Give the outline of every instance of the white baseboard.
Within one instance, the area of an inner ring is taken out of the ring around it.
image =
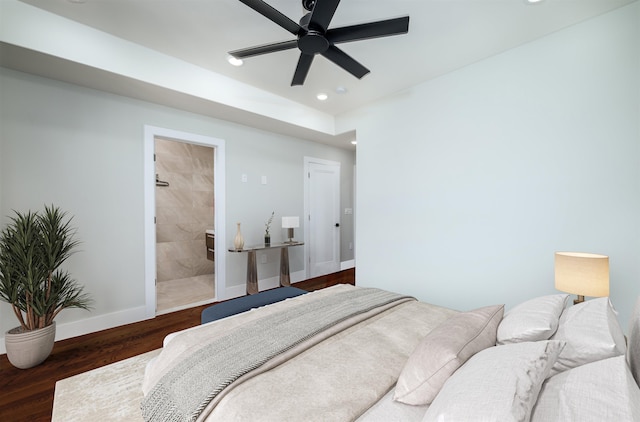
[[[108,314],[96,316],[80,320],[61,324],[57,322],[55,340],[57,341],[91,333],[147,319],[145,306],[133,308]],[[4,337],[0,337],[0,354],[5,354],[6,352]]]

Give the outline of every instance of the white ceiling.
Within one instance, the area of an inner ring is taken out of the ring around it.
[[[304,86],[291,87],[290,83],[298,58],[297,50],[274,53],[247,59],[242,67],[233,67],[226,60],[228,51],[266,43],[293,39],[292,35],[237,0],[21,0],[26,3],[229,77],[332,115],[336,115],[491,56],[627,4],[635,0],[545,0],[533,5],[523,0],[342,0],[330,27],[334,27],[410,15],[409,34],[341,44],[341,48],[372,71],[362,79],[358,80],[321,56],[315,59]],[[300,0],[267,0],[269,4],[296,22],[304,14]],[[326,92],[331,97],[322,103],[315,98],[318,92]],[[347,94],[336,94],[335,89],[340,86],[347,89]]]

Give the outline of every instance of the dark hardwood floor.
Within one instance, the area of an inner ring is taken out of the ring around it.
[[[150,351],[160,348],[164,337],[170,333],[200,324],[200,315],[203,309],[212,305],[206,305],[155,317],[156,318],[56,342],[52,353],[44,363],[36,367],[25,370],[15,369],[9,362],[5,354],[0,355],[0,422],[36,421],[51,421],[55,384],[59,380]],[[355,268],[297,283],[293,286],[311,291],[337,284],[355,284]]]

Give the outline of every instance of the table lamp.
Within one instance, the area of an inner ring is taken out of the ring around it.
[[[294,243],[293,236],[294,238],[294,229],[299,227],[299,216],[282,216],[282,228],[287,228],[288,232],[287,233],[288,241],[284,243]]]
[[[604,255],[576,252],[555,252],[555,288],[561,291],[578,295],[578,299],[574,300],[574,304],[580,303],[584,301],[584,296],[601,297],[609,295],[609,257]]]

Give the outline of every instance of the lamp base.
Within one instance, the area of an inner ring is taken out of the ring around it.
[[[574,304],[575,305],[584,302],[584,300],[585,300],[583,295],[578,295],[576,300],[575,298],[573,302]]]
[[[287,233],[288,241],[284,242],[285,243],[294,243],[295,241],[293,240],[294,234],[294,228],[287,228]]]

